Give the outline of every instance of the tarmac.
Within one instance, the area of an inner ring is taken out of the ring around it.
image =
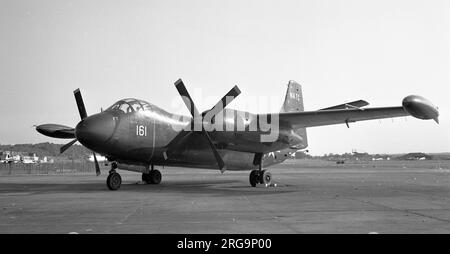
[[[105,182],[107,171],[98,177],[93,174],[37,175],[0,175],[0,233],[76,233],[80,234],[99,233],[228,233],[372,233],[450,233],[450,169],[386,167],[301,167],[295,163],[286,163],[270,168],[276,185],[251,188],[248,181],[249,171],[239,172],[225,172],[180,168],[162,168],[163,179],[160,185],[142,184],[140,174],[118,170],[124,180],[119,191],[108,191]]]

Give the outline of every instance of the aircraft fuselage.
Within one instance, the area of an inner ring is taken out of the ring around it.
[[[182,166],[216,169],[216,161],[209,147],[206,139],[200,134],[201,128],[193,132],[182,130],[189,128],[196,130],[191,117],[175,115],[165,111],[156,106],[152,105],[146,109],[122,111],[113,107],[103,112],[87,117],[76,126],[76,138],[86,147],[105,156],[111,160],[125,163],[147,165]],[[257,115],[236,110],[224,109],[222,126],[204,123],[204,128],[211,128],[210,135],[229,170],[246,170],[257,168],[253,163],[255,153],[267,154],[264,158],[264,165],[267,166],[284,161],[289,154],[283,150],[295,145],[297,149],[304,148],[301,138],[289,129],[270,130],[267,119],[258,119]],[[183,138],[188,135],[193,135],[184,149],[180,146],[174,152],[167,148],[170,143],[178,134]],[[276,131],[277,138],[275,142],[260,142],[261,135],[269,135],[272,131]],[[217,130],[222,127],[221,131],[213,130],[214,125]],[[214,124],[219,123],[216,118]]]

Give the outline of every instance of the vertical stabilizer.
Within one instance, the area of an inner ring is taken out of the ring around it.
[[[303,99],[302,88],[301,90],[301,85],[296,82],[292,80],[290,81],[289,81],[286,93],[285,98],[281,111],[282,113],[295,112],[300,112],[304,111]],[[301,146],[302,150],[308,146],[306,128],[300,128],[294,130],[295,133],[302,137],[303,141],[303,142]]]

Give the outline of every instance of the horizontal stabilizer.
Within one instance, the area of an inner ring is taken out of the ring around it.
[[[362,100],[358,100],[356,101],[350,102],[334,106],[326,108],[320,109],[321,110],[328,110],[345,109],[349,109],[360,108],[368,105],[370,104],[366,101]]]

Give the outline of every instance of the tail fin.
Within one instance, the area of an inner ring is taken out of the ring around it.
[[[304,111],[303,99],[302,88],[301,90],[301,85],[296,82],[292,80],[290,81],[289,81],[284,102],[281,111],[283,113],[296,112],[300,112]],[[306,128],[300,128],[294,130],[295,133],[302,137],[303,141],[301,145],[299,145],[299,148],[302,149],[306,148],[308,145]]]
[[[284,103],[281,112],[300,112],[304,111],[303,101],[303,97],[301,87],[301,85],[296,82],[292,80],[290,81],[289,81]]]

